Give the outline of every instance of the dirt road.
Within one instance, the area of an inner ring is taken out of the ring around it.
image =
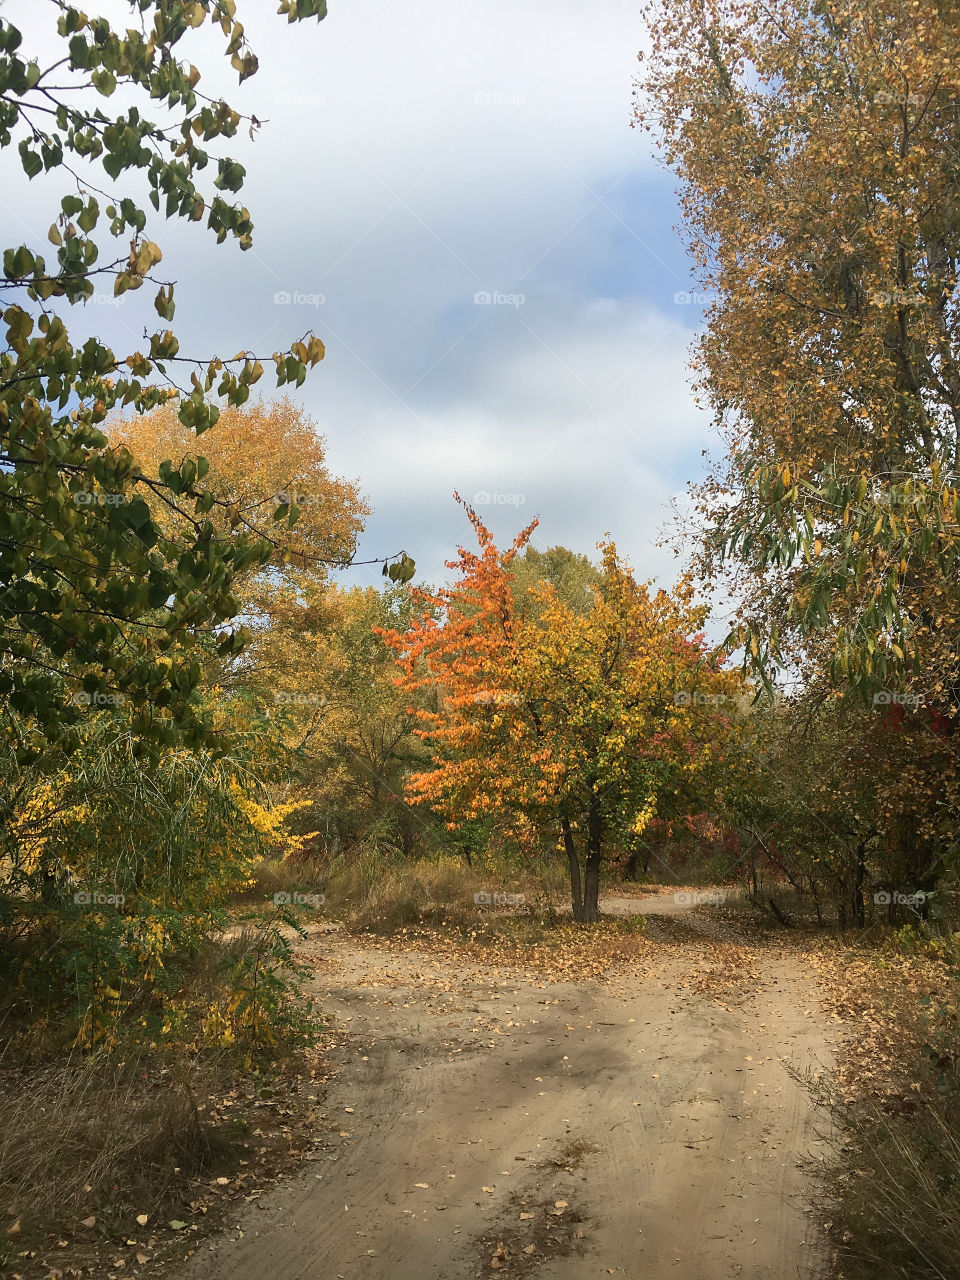
[[[771,940],[738,938],[709,906],[677,919],[671,899],[609,907],[648,913],[649,941],[639,960],[598,980],[552,982],[513,970],[382,948],[361,948],[342,932],[313,937],[307,947],[317,971],[317,993],[345,1031],[339,1076],[322,1103],[321,1144],[298,1176],[266,1191],[239,1216],[234,1231],[202,1246],[176,1280],[458,1280],[462,1277],[536,1275],[557,1280],[610,1275],[657,1280],[778,1280],[819,1275],[823,1230],[803,1209],[811,1186],[800,1162],[817,1149],[808,1097],[787,1071],[827,1066],[831,1050],[811,977],[780,935]]]

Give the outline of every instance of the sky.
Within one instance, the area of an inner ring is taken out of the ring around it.
[[[181,41],[180,52],[204,72],[199,87],[265,122],[251,142],[243,131],[229,149],[248,171],[241,197],[254,216],[254,248],[245,254],[229,241],[219,248],[201,226],[155,221],[149,233],[164,249],[163,272],[177,280],[176,329],[183,353],[231,355],[242,348],[269,354],[313,329],[326,344],[326,358],[295,393],[326,438],[331,469],[358,482],[372,509],[358,554],[361,560],[405,551],[418,561],[418,578],[433,582],[471,530],[451,494],[458,489],[505,543],[537,515],[536,547],[561,544],[592,555],[598,539],[610,533],[642,577],[670,582],[678,570],[672,551],[656,543],[714,439],[707,415],[694,404],[686,365],[702,314],[679,233],[674,181],[657,163],[647,134],[630,127],[633,80],[645,38],[639,4],[610,0],[488,0],[482,5],[436,0],[331,0],[327,19],[288,26],[268,0],[241,0],[237,7],[261,70],[240,88],[221,53],[223,38],[205,27]],[[155,323],[151,289],[89,304],[82,321],[126,351]],[[62,176],[0,192],[4,243],[15,243],[16,229],[47,227]],[[45,49],[55,47],[40,25],[38,0],[3,0],[3,12]],[[129,8],[117,0],[86,6],[129,24]],[[374,581],[374,571],[355,568],[346,581]],[[269,366],[259,388],[271,397]]]

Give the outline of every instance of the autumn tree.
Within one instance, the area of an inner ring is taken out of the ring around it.
[[[310,800],[303,820],[319,830],[326,851],[352,853],[361,845],[406,857],[435,844],[439,825],[435,818],[411,808],[404,793],[405,776],[424,766],[427,752],[415,734],[417,709],[407,694],[396,686],[394,657],[382,640],[382,630],[411,626],[416,606],[409,593],[400,587],[343,589],[332,585],[324,596],[325,617],[322,632],[316,633],[314,653],[302,665],[299,679],[273,709],[295,735],[295,766],[299,782],[298,794]],[[274,641],[266,632],[254,646],[255,657],[268,655]],[[300,691],[308,687],[315,691],[307,702]]]
[[[379,590],[336,586],[331,571],[354,563],[355,543],[368,510],[354,483],[331,474],[323,441],[309,415],[286,399],[226,409],[202,443],[208,467],[205,483],[225,504],[210,516],[220,536],[231,536],[231,517],[254,523],[263,511],[287,503],[299,509],[296,524],[275,532],[276,548],[266,567],[254,566],[236,579],[234,591],[250,636],[242,655],[220,658],[205,645],[205,681],[215,685],[224,699],[244,703],[266,717],[264,751],[281,750],[286,761],[286,778],[270,785],[279,802],[293,796],[303,806],[296,825],[318,837],[309,848],[333,852],[373,838],[409,851],[421,828],[434,826],[409,808],[402,796],[402,773],[411,751],[420,752],[401,694],[393,682],[393,660],[372,627],[396,625],[409,614],[410,598],[391,584]],[[168,408],[111,423],[111,438],[127,446],[146,475],[152,473],[164,458],[189,458],[194,448],[193,435]],[[175,535],[181,516],[154,498],[153,509],[157,522]]]
[[[832,915],[841,929],[882,921],[898,922],[950,915],[947,872],[958,851],[950,817],[960,799],[960,772],[942,737],[900,703],[867,708],[836,697],[824,683],[814,683],[772,703],[758,702],[743,727],[740,745],[722,779],[719,812],[727,829],[728,873],[740,875],[758,904],[766,905],[787,884],[816,911],[819,920]]]
[[[833,684],[871,699],[878,693],[918,696],[955,724],[960,700],[960,368],[958,348],[960,229],[957,170],[960,12],[949,6],[882,0],[778,0],[762,6],[715,0],[658,1],[648,9],[653,44],[639,86],[637,119],[656,134],[667,162],[679,176],[685,229],[701,287],[713,294],[697,359],[700,387],[727,439],[727,452],[698,493],[706,532],[699,568],[709,576],[732,572],[742,605],[735,634],[754,668],[769,678],[795,662],[821,661]]]
[[[184,356],[170,324],[175,313],[174,280],[161,266],[162,248],[148,233],[148,215],[139,198],[122,189],[125,175],[140,175],[154,211],[205,224],[219,244],[229,237],[243,250],[252,245],[251,213],[235,199],[246,172],[220,145],[260,123],[200,91],[201,71],[185,57],[186,38],[208,21],[223,32],[226,57],[242,82],[258,70],[233,0],[138,0],[136,25],[123,30],[58,0],[30,7],[53,18],[60,48],[46,61],[25,46],[22,31],[7,17],[0,18],[0,148],[16,150],[25,180],[60,175],[68,189],[51,210],[49,228],[3,250],[0,298],[7,339],[0,365],[0,690],[11,709],[28,716],[39,737],[66,744],[82,712],[70,695],[107,696],[109,691],[148,705],[162,700],[184,722],[200,671],[187,659],[172,672],[163,652],[183,630],[202,624],[222,625],[219,644],[225,653],[241,648],[244,637],[227,625],[237,609],[230,589],[235,574],[270,557],[275,517],[292,524],[295,511],[285,503],[262,511],[257,523],[236,521],[233,538],[217,539],[210,516],[217,509],[232,519],[220,496],[203,486],[204,462],[166,460],[151,476],[138,471],[128,450],[112,446],[103,427],[110,412],[122,406],[141,412],[172,403],[182,425],[199,434],[218,420],[220,403],[242,405],[264,371],[255,354]],[[137,351],[116,352],[94,336],[77,343],[70,336],[68,312],[106,285],[118,297],[147,285],[153,285],[153,307],[161,322]],[[309,333],[272,357],[277,385],[299,384],[324,353],[321,341]],[[180,511],[186,538],[171,543],[151,513],[150,492]],[[283,0],[279,8],[289,21],[325,16],[325,0]],[[39,747],[20,735],[14,747],[23,757]],[[125,104],[109,113],[106,102],[119,89]],[[145,733],[154,722],[148,709],[138,727]]]
[[[437,709],[420,709],[421,735],[432,751],[431,767],[413,773],[408,782],[410,799],[439,809],[452,827],[494,813],[507,831],[533,827],[567,853],[574,918],[586,924],[598,919],[600,864],[642,833],[662,798],[722,746],[725,701],[735,704],[735,679],[717,670],[697,638],[705,616],[683,583],[673,595],[638,584],[611,542],[604,544],[590,610],[576,611],[549,582],[535,588],[539,607],[525,616],[516,604],[512,568],[536,525],[529,525],[502,553],[474,510],[465,507],[479,544],[476,552],[461,548],[449,567],[459,573],[456,581],[425,598],[430,610],[411,629],[386,631],[384,639],[399,655],[402,687],[412,694],[435,689]]]
[[[275,527],[272,552],[265,564],[256,563],[234,576],[233,595],[249,642],[244,654],[217,655],[208,641],[202,663],[205,680],[229,689],[244,682],[245,673],[256,668],[259,679],[277,681],[276,688],[296,687],[310,669],[311,655],[302,642],[325,613],[324,596],[332,570],[353,563],[357,540],[368,509],[355,483],[332,474],[326,462],[326,443],[305,411],[287,399],[227,408],[204,440],[205,488],[223,504],[209,514],[215,537],[223,541],[238,536],[238,528],[254,527],[269,512],[290,509],[297,517],[291,526],[284,518]],[[196,440],[170,407],[110,422],[111,440],[129,449],[142,473],[154,476],[168,458],[188,467],[195,459]],[[160,495],[150,495],[149,503],[154,520],[175,543],[186,537],[183,514],[166,503]],[[265,636],[271,656],[265,670]]]
[[[325,580],[331,568],[345,567],[353,561],[358,535],[368,511],[355,482],[332,475],[326,461],[326,442],[307,413],[286,395],[275,401],[229,406],[222,411],[215,428],[204,436],[202,450],[206,465],[204,489],[214,494],[219,503],[209,512],[216,536],[226,539],[237,529],[250,529],[272,519],[278,510],[295,509],[297,522],[290,527],[283,518],[272,533],[275,544],[268,567],[273,576],[300,578],[309,573]],[[156,477],[168,458],[178,466],[198,459],[195,431],[183,424],[173,406],[164,406],[148,414],[125,417],[109,422],[110,443],[128,448],[142,474]],[[184,515],[157,495],[148,497],[154,519],[166,534],[181,540],[188,534]]]

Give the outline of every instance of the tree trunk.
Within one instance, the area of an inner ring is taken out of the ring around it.
[[[572,829],[568,817],[562,817],[561,824],[564,846],[568,859],[570,874],[572,908],[575,921],[579,923],[584,923],[583,912],[584,906],[581,885],[581,876],[579,859],[572,833]]]
[[[599,902],[599,888],[600,852],[588,854],[584,884],[583,907],[582,923],[595,923],[600,919]]]
[[[842,933],[848,928],[848,910],[849,902],[845,884],[841,882],[837,898],[837,918],[838,930]]]
[[[593,923],[599,920],[599,879],[601,858],[602,820],[600,799],[593,786],[591,793],[588,817],[588,833],[586,871],[584,883],[583,906],[583,923]]]
[[[863,887],[866,876],[866,861],[865,842],[861,841],[857,848],[855,874],[852,907],[852,913],[855,926],[861,928],[865,927],[865,905],[863,893]]]

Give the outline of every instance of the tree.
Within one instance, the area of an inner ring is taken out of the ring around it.
[[[513,566],[536,525],[529,525],[502,554],[476,512],[466,507],[480,551],[459,550],[457,582],[432,594],[418,592],[429,609],[408,631],[386,630],[384,640],[399,655],[402,687],[414,695],[435,689],[437,710],[420,709],[421,735],[432,749],[431,765],[408,778],[410,799],[441,810],[451,827],[492,814],[519,836],[527,827],[548,835],[567,854],[574,917],[584,924],[598,920],[600,864],[642,835],[662,797],[678,789],[684,776],[699,769],[718,750],[726,729],[725,702],[735,703],[736,681],[711,662],[698,635],[706,611],[692,602],[689,586],[682,583],[673,595],[638,584],[611,542],[601,545],[601,565],[590,611],[578,612],[548,583],[536,589],[538,607],[525,615],[515,602]]]
[[[559,597],[577,613],[589,612],[593,604],[593,591],[600,577],[596,567],[587,556],[573,552],[566,547],[556,546],[541,552],[527,544],[523,553],[512,561],[510,569],[514,584],[514,596],[518,609],[526,615],[538,609],[538,595],[534,589],[545,583],[553,584]]]
[[[404,779],[411,769],[424,767],[426,752],[414,733],[417,709],[409,707],[410,698],[396,686],[394,658],[379,633],[384,629],[410,626],[415,604],[402,587],[338,589],[332,586],[325,597],[332,623],[322,648],[323,696],[322,718],[315,733],[305,742],[302,760],[304,791],[314,805],[308,820],[326,834],[328,848],[352,849],[363,842],[407,856],[435,841],[438,825],[411,808],[404,794]]]
[[[240,527],[254,528],[281,506],[297,508],[296,524],[274,530],[275,548],[267,571],[274,579],[286,577],[301,581],[308,573],[325,582],[330,568],[351,565],[363,519],[369,512],[355,483],[330,474],[326,460],[326,443],[309,416],[286,395],[277,401],[225,408],[215,430],[206,436],[203,447],[207,468],[204,487],[222,503],[211,510],[210,519],[218,536],[228,538],[239,517]],[[184,461],[194,457],[195,433],[181,422],[172,405],[109,423],[110,440],[129,449],[143,475],[156,476],[165,459]],[[155,522],[168,534],[182,540],[188,533],[183,514],[152,493],[148,499]]]
[[[698,493],[707,532],[699,566],[708,576],[732,571],[743,604],[733,638],[746,645],[747,661],[768,678],[817,649],[835,686],[863,695],[918,694],[954,724],[960,703],[960,366],[958,352],[960,230],[956,165],[959,13],[950,6],[781,0],[765,5],[673,0],[651,7],[652,52],[641,81],[637,120],[657,132],[667,161],[680,177],[685,226],[702,287],[714,294],[697,360],[700,385],[728,439],[728,452]]]
[[[244,166],[227,154],[211,155],[206,146],[234,137],[245,122],[253,136],[260,122],[200,93],[200,70],[179,56],[181,39],[208,20],[222,28],[228,58],[241,81],[256,73],[257,63],[231,0],[136,0],[140,26],[116,31],[107,20],[51,0],[63,53],[45,66],[22,48],[22,32],[0,17],[0,147],[16,146],[27,180],[59,170],[71,186],[53,213],[45,247],[36,239],[4,249],[0,293],[7,343],[0,365],[0,692],[51,741],[69,743],[80,712],[69,698],[71,688],[104,697],[109,688],[146,705],[136,728],[144,733],[172,714],[186,723],[200,669],[183,650],[175,669],[164,655],[181,635],[200,625],[219,627],[221,651],[236,652],[244,635],[226,625],[238,609],[231,591],[234,575],[270,558],[275,522],[294,523],[296,506],[276,503],[249,523],[204,484],[204,460],[163,461],[152,476],[139,471],[128,450],[111,444],[102,424],[120,405],[142,412],[175,402],[180,423],[199,434],[218,420],[214,395],[234,406],[244,403],[264,369],[254,353],[198,359],[182,356],[173,330],[174,282],[157,276],[162,249],[147,233],[147,214],[136,199],[116,189],[123,174],[142,173],[154,211],[206,224],[219,244],[231,235],[243,250],[253,243],[250,213],[230,197],[243,187]],[[98,280],[111,283],[115,295],[157,284],[153,305],[162,323],[138,351],[117,354],[96,337],[74,344],[65,319],[67,309],[92,297]],[[277,385],[299,384],[324,354],[321,340],[308,333],[288,350],[273,353]],[[150,492],[178,511],[182,536],[172,540],[151,514]],[[280,10],[290,21],[325,16],[324,0],[282,0]],[[128,104],[111,117],[103,106],[119,87]],[[212,190],[200,191],[194,177],[213,164]],[[222,511],[232,536],[219,537],[210,516]],[[161,107],[174,114],[170,121],[154,118]],[[14,746],[23,754],[33,748],[21,738]]]
[[[946,749],[948,741],[934,733],[921,712],[890,703],[868,709],[838,697],[821,683],[770,704],[759,703],[747,721],[741,746],[723,780],[721,812],[729,831],[728,850],[757,900],[765,867],[773,873],[779,889],[786,880],[802,899],[814,903],[819,919],[832,910],[840,928],[861,927],[873,919],[917,919],[945,906],[942,879],[957,851],[951,815],[960,799],[960,772]]]
[[[317,834],[319,848],[329,855],[349,851],[366,842],[410,854],[423,837],[433,838],[436,827],[411,809],[403,795],[403,774],[424,762],[424,748],[413,735],[415,716],[408,708],[409,698],[396,687],[394,662],[376,629],[410,625],[413,604],[408,593],[399,587],[344,589],[312,582],[295,589],[283,587],[265,601],[265,625],[258,626],[228,687],[231,696],[249,697],[268,716],[287,760],[285,792],[305,802],[302,823]]]

